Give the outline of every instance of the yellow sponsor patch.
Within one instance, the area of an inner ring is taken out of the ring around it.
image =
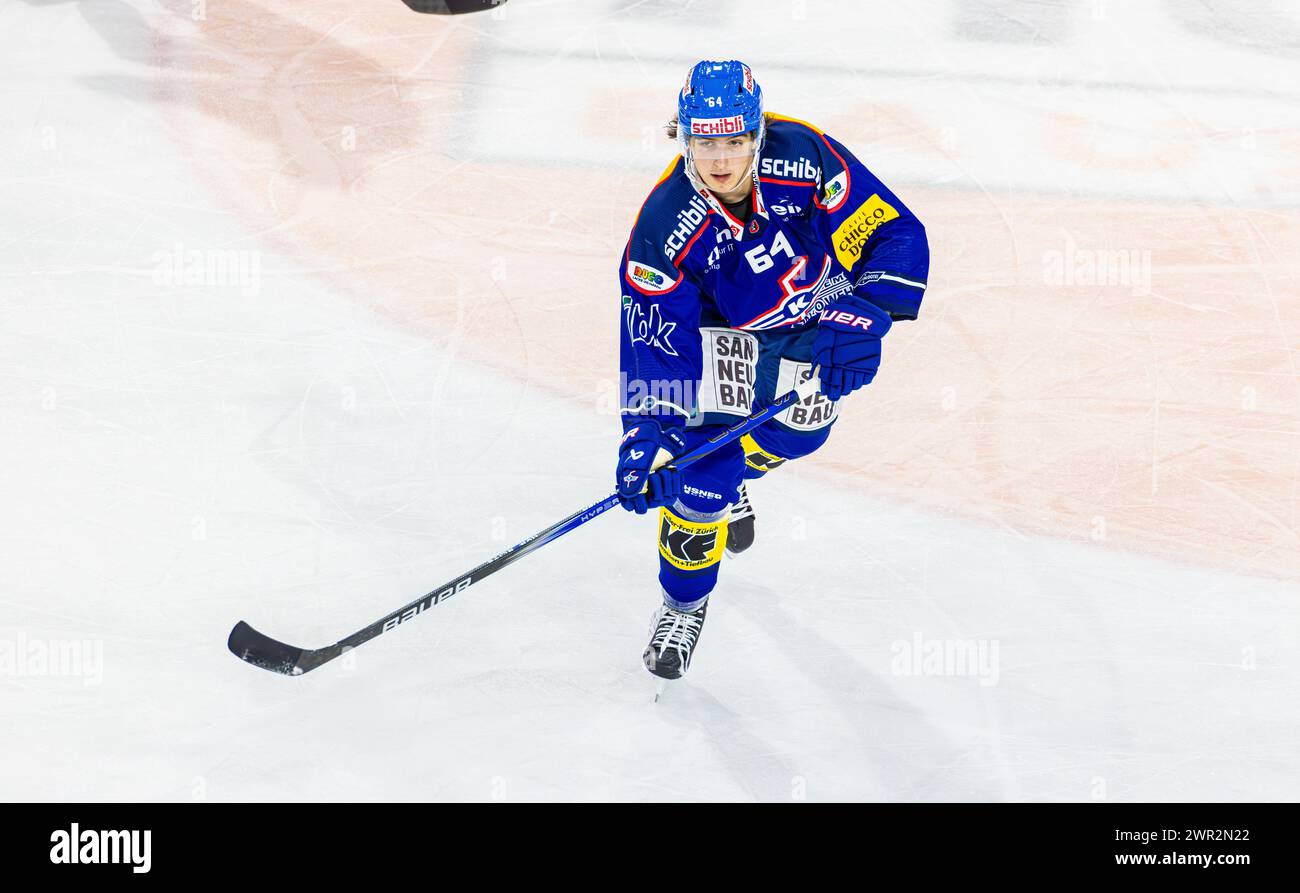
[[[786,462],[786,458],[769,452],[763,449],[750,434],[744,434],[741,439],[741,443],[745,456],[746,464],[751,468],[765,473],[778,467]]]
[[[860,256],[864,246],[879,226],[898,217],[898,211],[886,202],[877,194],[873,194],[836,229],[833,235],[833,240],[838,260],[845,269],[851,269]]]
[[[663,506],[660,513],[659,552],[661,556],[675,567],[684,570],[699,570],[717,563],[721,560],[726,541],[727,518],[709,522],[697,522],[680,518]]]

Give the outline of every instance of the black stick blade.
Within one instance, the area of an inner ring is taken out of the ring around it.
[[[233,627],[227,643],[230,651],[242,660],[251,664],[270,671],[291,676],[301,675],[305,671],[299,664],[303,653],[303,649],[293,647],[273,639],[259,632],[244,621],[240,621]]]
[[[424,14],[447,15],[459,15],[489,10],[505,3],[507,0],[402,0],[406,5],[415,12]]]

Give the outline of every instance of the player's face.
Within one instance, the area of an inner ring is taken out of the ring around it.
[[[733,193],[743,195],[748,189],[747,177],[751,164],[756,140],[751,133],[736,136],[707,138],[691,136],[689,144],[697,172],[706,186],[715,192],[725,195]]]

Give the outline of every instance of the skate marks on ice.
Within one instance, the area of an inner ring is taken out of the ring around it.
[[[396,1],[375,4],[364,17],[403,48],[395,53],[360,40],[349,46],[320,24],[355,15],[346,4],[294,8],[241,0],[206,5],[202,21],[193,21],[190,0],[161,0],[162,9],[145,13],[120,0],[24,0],[35,6],[74,6],[121,63],[83,72],[77,80],[90,89],[169,110],[173,136],[192,158],[195,173],[208,179],[213,190],[240,207],[250,228],[304,254],[305,264],[330,277],[345,267],[346,241],[323,256],[317,224],[346,212],[351,190],[370,191],[364,184],[375,153],[395,152],[404,157],[428,152],[427,119],[423,102],[453,95],[462,57],[456,20],[413,15]],[[394,263],[425,265],[427,258],[390,240],[386,253]],[[350,289],[365,295],[366,287],[352,280]],[[236,197],[246,189],[256,197],[249,202]],[[420,226],[437,229],[437,222],[426,219]],[[386,296],[377,293],[369,299],[381,304]]]
[[[900,696],[887,676],[870,671],[857,657],[788,610],[785,597],[769,586],[758,584],[750,574],[735,574],[720,597],[744,622],[762,633],[761,645],[780,655],[782,664],[802,678],[793,686],[810,689],[803,695],[806,711],[803,716],[825,740],[807,752],[827,763],[819,780],[811,767],[804,771],[809,799],[908,801],[937,800],[989,802],[1016,798],[1014,783],[1006,779],[1000,767],[981,766],[981,759],[997,763],[987,752],[997,741],[959,726],[947,731],[930,720],[930,711]],[[756,650],[730,664],[771,660]],[[756,684],[791,685],[791,681],[755,679]],[[819,606],[826,614],[835,612],[834,603]],[[962,732],[971,737],[965,744],[954,739]]]
[[[725,795],[728,800],[745,799],[756,802],[790,801],[799,791],[799,781],[802,777],[798,757],[762,734],[765,717],[732,709],[711,692],[708,681],[694,675],[698,669],[694,666],[686,676],[667,685],[665,694],[657,704],[649,704],[663,742],[690,741],[712,753],[716,767],[730,777],[743,796]],[[719,798],[707,793],[708,787],[717,787],[719,771],[713,771],[702,796],[702,786],[691,782],[691,775],[707,769],[708,761],[676,754],[667,748],[660,768],[647,772],[647,766],[626,763],[624,772],[639,775],[648,795],[656,799],[674,798],[689,801]]]
[[[971,774],[984,778],[992,799],[1053,801],[1191,799],[1287,798],[1300,788],[1300,774],[1282,758],[1277,744],[1298,734],[1295,712],[1281,708],[1297,678],[1283,656],[1300,629],[1292,585],[1182,566],[1146,556],[1028,536],[1014,529],[940,517],[905,505],[868,502],[849,515],[835,505],[811,469],[795,469],[804,479],[775,479],[762,498],[779,512],[821,519],[806,530],[821,555],[858,553],[854,572],[822,576],[840,581],[834,588],[782,566],[803,543],[769,539],[771,566],[732,567],[718,595],[770,634],[772,651],[799,651],[789,662],[823,685],[835,706],[861,715],[854,687],[840,688],[856,662],[875,672],[887,699],[940,725],[936,735],[957,741],[955,760],[941,739],[930,756],[914,749],[906,759],[934,767],[961,767],[961,774],[930,786],[926,777],[893,795],[903,799],[948,798],[965,789]],[[994,653],[991,676],[959,666],[924,667],[898,657],[919,652],[930,645],[978,643]],[[862,725],[870,741],[897,743],[886,720]],[[924,726],[913,737],[923,746]]]
[[[155,35],[152,27],[138,9],[121,0],[22,0],[25,4],[44,10],[50,15],[67,16],[73,8],[119,59],[138,65],[151,66],[157,64],[152,42]],[[132,95],[141,96],[142,90]]]
[[[992,801],[1019,798],[1013,777],[996,753],[997,727],[986,720],[992,708],[980,692],[977,717],[970,717],[971,706],[955,711],[960,718],[949,732],[930,721],[930,711],[899,696],[887,677],[870,671],[847,650],[787,609],[785,598],[736,563],[732,562],[711,602],[711,628],[685,677],[669,683],[660,702],[645,705],[652,718],[672,728],[664,740],[683,742],[676,763],[693,765],[703,784],[717,783],[705,775],[726,772],[749,800],[771,802],[798,800],[902,801],[931,800]],[[825,616],[835,611],[834,600],[812,606]],[[671,788],[675,774],[645,779]],[[656,681],[646,673],[639,689],[650,694]],[[687,789],[680,796],[700,800],[700,791]],[[628,765],[625,772],[645,774],[647,767]]]

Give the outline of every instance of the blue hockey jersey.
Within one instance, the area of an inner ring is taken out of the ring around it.
[[[838,298],[853,292],[899,319],[916,318],[925,288],[930,256],[924,228],[908,208],[841,144],[808,123],[768,113],[748,222],[739,220],[693,185],[679,155],[655,184],[636,217],[620,266],[623,312],[620,353],[625,412],[683,421],[696,411],[689,401],[703,369],[701,326],[724,326],[757,333],[800,330],[816,325],[819,314]]]

